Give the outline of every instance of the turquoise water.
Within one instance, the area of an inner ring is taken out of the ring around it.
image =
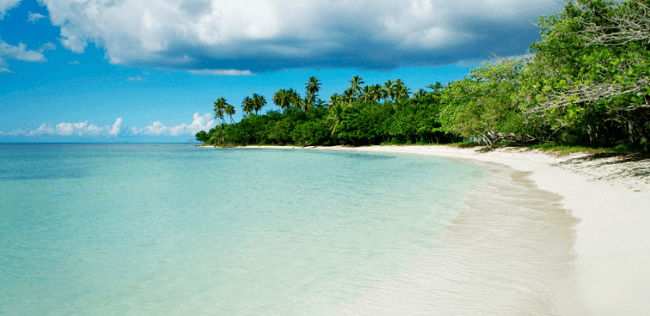
[[[0,315],[314,315],[336,313],[342,306],[372,291],[420,259],[461,210],[463,201],[472,188],[486,179],[489,173],[475,164],[430,157],[321,151],[196,148],[178,144],[0,144]]]

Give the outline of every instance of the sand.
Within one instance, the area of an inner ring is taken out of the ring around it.
[[[559,204],[568,211],[572,217],[577,219],[571,239],[574,256],[569,269],[561,271],[561,277],[549,285],[552,293],[554,307],[553,312],[562,315],[648,315],[650,311],[650,232],[650,160],[647,156],[625,157],[579,153],[566,156],[558,156],[537,150],[525,149],[500,149],[487,151],[483,148],[459,148],[447,146],[414,146],[318,147],[262,146],[257,148],[336,150],[424,155],[496,163],[527,174],[537,188],[559,196]]]
[[[574,154],[567,156],[556,156],[536,150],[524,149],[499,149],[485,152],[481,149],[465,149],[446,146],[388,146],[350,147],[274,147],[264,146],[263,148],[337,150],[425,155],[464,159],[501,164],[518,171],[526,172],[537,188],[560,196],[559,204],[578,220],[574,227],[572,268],[562,272],[562,277],[550,284],[554,305],[554,311],[561,315],[648,315],[650,308],[650,180],[650,159],[641,159],[609,157],[605,155]]]

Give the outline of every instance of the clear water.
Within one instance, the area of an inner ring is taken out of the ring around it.
[[[469,192],[491,174],[476,164],[418,156],[294,150],[220,149],[194,148],[188,145],[118,144],[8,144],[0,145],[0,315],[307,315],[332,314],[380,289],[427,256],[458,215]]]

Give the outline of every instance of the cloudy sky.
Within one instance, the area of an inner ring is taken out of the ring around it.
[[[236,119],[240,117],[241,99],[253,93],[264,94],[269,101],[277,89],[290,88],[302,91],[310,75],[322,80],[321,98],[326,99],[333,93],[344,91],[352,75],[360,75],[368,85],[401,78],[413,91],[439,81],[444,83],[462,78],[472,68],[489,59],[491,55],[516,56],[526,54],[529,44],[539,39],[539,29],[534,25],[542,14],[554,14],[563,6],[555,0],[355,0],[292,1],[288,0],[38,0],[0,0],[0,142],[64,142],[187,141],[197,132],[214,126],[211,110],[213,101],[222,96],[238,108]]]

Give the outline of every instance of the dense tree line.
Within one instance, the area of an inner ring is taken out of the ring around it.
[[[499,58],[473,70],[465,78],[444,85],[437,83],[413,92],[399,79],[381,84],[367,85],[358,75],[349,80],[350,87],[341,93],[333,94],[326,102],[318,96],[321,84],[314,76],[305,83],[305,96],[292,89],[278,90],[271,99],[281,110],[259,115],[267,100],[256,93],[244,99],[242,106],[245,115],[239,123],[232,122],[234,107],[221,98],[214,103],[215,116],[221,123],[208,132],[199,132],[196,136],[199,141],[220,146],[255,144],[342,145],[360,145],[390,143],[444,143],[472,137],[489,146],[505,143],[522,144],[555,142],[598,147],[620,146],[624,148],[649,150],[650,143],[650,0],[609,1],[580,0],[566,4],[562,12],[551,16],[540,16],[541,40],[531,45],[530,57],[514,60]],[[230,125],[225,122],[224,115],[230,116]]]

